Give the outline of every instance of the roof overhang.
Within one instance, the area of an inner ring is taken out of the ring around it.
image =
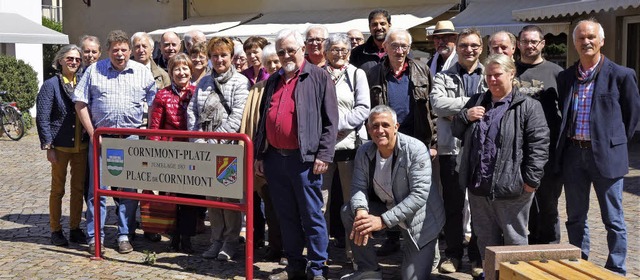
[[[526,21],[546,19],[585,14],[596,12],[630,8],[636,8],[640,7],[640,1],[636,0],[582,0],[563,3],[544,5],[535,5],[535,7],[513,9],[512,16],[517,20]]]
[[[68,35],[52,30],[15,13],[0,13],[0,43],[16,43],[39,44],[68,44],[69,42]]]
[[[319,24],[324,25],[330,33],[345,33],[352,29],[357,29],[364,33],[369,33],[367,17],[372,8],[358,8],[356,9],[348,9],[317,11],[306,11],[272,12],[262,14],[252,14],[232,15],[221,17],[191,18],[173,27],[149,32],[155,37],[167,31],[174,31],[180,35],[195,28],[202,31],[209,37],[220,36],[233,36],[243,38],[251,36],[261,36],[269,38],[273,38],[278,31],[287,28],[294,29],[303,33],[309,25]],[[393,28],[407,29],[427,22],[447,11],[457,4],[458,1],[444,0],[445,3],[429,3],[422,5],[414,5],[394,7],[384,7],[390,14]]]
[[[488,36],[499,31],[508,31],[514,34],[518,34],[522,27],[531,24],[535,24],[539,26],[546,35],[548,33],[556,35],[569,32],[569,22],[541,23],[530,23],[515,20],[511,15],[513,9],[520,9],[549,4],[564,0],[541,0],[537,1],[525,0],[512,0],[507,3],[503,1],[491,0],[476,0],[469,3],[466,9],[451,19],[454,24],[455,28],[459,31],[465,28],[477,28],[483,36]],[[427,34],[433,33],[434,25],[427,28]]]

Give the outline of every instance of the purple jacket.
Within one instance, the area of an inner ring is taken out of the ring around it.
[[[316,158],[328,162],[333,161],[338,129],[338,107],[335,86],[328,73],[315,65],[305,62],[301,70],[294,93],[297,122],[297,128],[301,162],[314,162]],[[267,111],[279,80],[284,76],[282,70],[270,76],[266,83],[260,106],[261,116],[267,116]],[[266,117],[260,119],[254,140],[256,159],[261,160],[268,147],[266,139]]]
[[[254,72],[253,67],[250,67],[240,72],[242,74],[248,78],[250,83],[250,87],[251,87],[256,83],[264,80],[268,79],[270,75],[268,73],[265,69],[264,67],[261,67],[259,71],[258,76],[255,83],[254,84],[253,79],[255,75]]]

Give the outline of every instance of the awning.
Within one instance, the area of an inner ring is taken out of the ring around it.
[[[162,34],[168,31],[172,31],[181,36],[187,32],[193,30],[199,30],[207,34],[213,33],[233,27],[238,25],[245,21],[249,21],[261,15],[249,14],[239,14],[235,15],[231,15],[210,17],[192,17],[178,24],[180,25],[152,31],[147,34],[151,35],[155,39],[159,39]]]
[[[575,14],[579,15],[584,13],[587,14],[594,12],[606,11],[619,9],[634,8],[640,7],[640,1],[636,0],[582,0],[580,1],[573,1],[565,3],[551,4],[546,5],[542,4],[535,5],[535,7],[513,9],[512,15],[515,19],[524,21],[566,16],[571,16]]]
[[[244,15],[231,15],[224,19],[217,17],[189,19],[178,26],[154,31],[149,33],[156,35],[171,30],[180,34],[192,29],[202,30],[208,37],[221,36],[234,36],[244,38],[255,35],[273,38],[278,31],[285,28],[289,28],[304,32],[308,26],[315,24],[322,24],[332,33],[344,33],[352,29],[357,29],[366,34],[369,33],[367,16],[373,8],[358,8],[356,9],[348,9],[316,11],[269,12],[264,14]],[[429,21],[450,9],[458,2],[454,0],[443,0],[438,3],[411,6],[391,7],[384,7],[390,14],[393,28],[407,29]],[[210,19],[210,24],[192,24],[197,21],[206,21]]]
[[[540,0],[536,1],[528,0],[512,0],[507,2],[503,1],[489,0],[471,0],[465,10],[464,10],[450,20],[454,23],[455,28],[459,31],[465,28],[469,28],[473,27],[479,30],[483,36],[488,36],[496,32],[504,30],[517,35],[524,25],[535,24],[539,26],[545,34],[550,33],[556,35],[569,32],[569,23],[564,22],[554,23],[529,23],[515,20],[511,15],[512,10],[556,3],[564,0]],[[432,26],[427,28],[427,33],[432,32],[434,27]]]
[[[13,13],[0,13],[0,43],[17,43],[40,44],[68,44],[69,42],[68,35],[64,34],[58,32],[43,26],[20,15]]]

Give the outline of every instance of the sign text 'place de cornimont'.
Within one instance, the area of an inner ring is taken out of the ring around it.
[[[242,199],[244,182],[244,151],[241,145],[176,142],[102,138],[101,176],[102,184],[110,186],[179,193]]]

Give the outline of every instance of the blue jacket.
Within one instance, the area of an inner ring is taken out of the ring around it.
[[[74,139],[75,134],[76,114],[74,103],[71,99],[70,95],[74,91],[70,88],[70,92],[66,92],[64,88],[61,76],[57,75],[43,82],[36,100],[37,112],[36,119],[36,123],[41,145],[50,144],[61,147],[73,147],[76,139]],[[84,132],[81,141],[88,142],[88,135]]]
[[[640,96],[636,74],[632,69],[618,65],[603,56],[604,61],[600,72],[595,79],[590,116],[590,131],[592,150],[596,166],[602,176],[606,178],[619,178],[628,173],[629,165],[627,143],[634,133],[640,118]],[[567,130],[571,112],[569,109],[572,96],[571,90],[575,82],[578,63],[572,66],[559,74],[557,80],[560,102],[559,106],[562,111],[562,122],[557,147],[556,167],[559,171],[562,166],[562,160],[573,160],[563,158],[562,153],[569,142],[566,137],[571,134]]]
[[[403,222],[407,227],[407,231],[415,248],[420,249],[437,237],[445,223],[445,217],[443,200],[437,187],[432,187],[432,171],[429,151],[424,144],[419,140],[401,133],[397,133],[396,146],[393,153],[392,170],[393,194],[395,202],[395,206],[383,213],[381,217],[387,227],[393,227]],[[358,150],[354,163],[350,205],[353,212],[360,207],[369,211],[369,201],[380,201],[373,188],[373,179],[376,163],[377,147],[373,141],[369,141],[361,146]]]
[[[302,162],[314,162],[316,158],[326,162],[333,162],[338,128],[338,107],[335,86],[328,73],[328,72],[310,63],[305,62],[300,72],[298,81],[294,91],[295,107],[297,122],[298,143]],[[269,77],[266,83],[260,107],[261,116],[254,139],[256,159],[261,160],[268,147],[266,132],[266,115],[279,79],[284,78],[280,70]]]

